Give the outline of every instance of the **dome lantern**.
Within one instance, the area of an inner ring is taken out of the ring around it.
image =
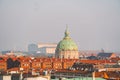
[[[64,39],[65,37],[65,39],[70,38],[69,34],[70,34],[68,30],[68,26],[66,26],[65,35]]]

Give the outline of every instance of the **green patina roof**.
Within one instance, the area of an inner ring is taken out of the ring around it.
[[[78,50],[78,48],[75,42],[70,38],[69,33],[67,28],[65,32],[65,37],[63,38],[64,39],[60,41],[57,46],[56,50],[59,51],[64,51],[68,50],[72,51],[73,50]]]

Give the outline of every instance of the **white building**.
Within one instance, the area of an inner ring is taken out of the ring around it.
[[[38,51],[36,52],[43,54],[47,56],[53,56],[55,54],[55,50],[57,46],[57,44],[55,43],[39,43],[38,46]]]
[[[11,75],[1,75],[0,78],[0,80],[11,80]]]
[[[56,47],[58,45],[55,43],[38,43],[38,48],[47,47]]]
[[[25,80],[50,80],[50,76],[41,76],[37,77],[29,77],[23,79]]]

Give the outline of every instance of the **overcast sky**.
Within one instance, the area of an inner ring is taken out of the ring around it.
[[[57,43],[64,38],[64,32],[66,28],[66,24],[68,24],[68,28],[70,32],[70,35],[72,38],[77,44],[79,48],[79,50],[101,50],[102,47],[105,51],[120,52],[120,0],[0,0],[0,51],[5,50],[27,50],[27,45],[33,43],[38,44],[36,43],[43,42]]]

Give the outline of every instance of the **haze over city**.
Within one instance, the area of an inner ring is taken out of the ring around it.
[[[0,51],[5,50],[25,50],[26,52],[28,44],[34,43],[36,44],[40,42],[44,42],[57,43],[64,37],[64,32],[66,28],[66,24],[68,24],[68,30],[70,31],[70,35],[72,38],[77,44],[79,48],[79,50],[101,50],[102,47],[105,51],[107,51],[120,52],[120,4],[120,0],[0,0]]]

